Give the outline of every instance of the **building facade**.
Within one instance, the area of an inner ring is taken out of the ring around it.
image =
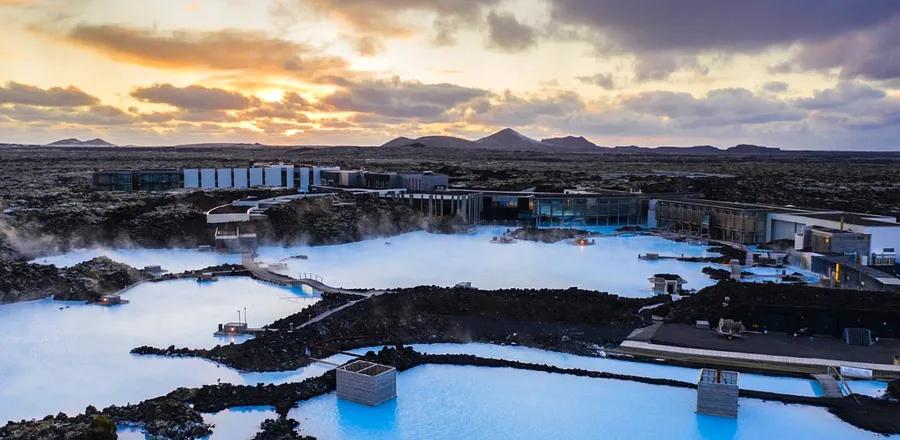
[[[658,229],[701,238],[727,241],[745,244],[757,244],[766,242],[767,215],[773,208],[766,206],[696,199],[658,199],[655,203],[655,222]]]

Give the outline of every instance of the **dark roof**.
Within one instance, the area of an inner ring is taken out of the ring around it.
[[[842,217],[844,218],[844,223],[862,226],[875,226],[898,227],[900,224],[886,222],[875,219],[871,219],[872,215],[857,213],[845,213],[826,212],[822,213],[804,213],[802,216],[819,219],[840,222]]]
[[[701,199],[675,199],[659,198],[658,202],[665,202],[692,205],[732,209],[751,211],[767,211],[771,212],[790,211],[792,210],[790,208],[735,202],[713,200]]]

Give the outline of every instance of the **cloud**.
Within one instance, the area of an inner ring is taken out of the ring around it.
[[[520,96],[508,91],[500,95],[494,95],[474,100],[458,110],[466,121],[482,125],[495,126],[520,126],[532,124],[542,119],[549,119],[562,117],[583,110],[585,106],[580,97],[572,92],[558,92],[548,96]]]
[[[747,124],[762,124],[783,121],[795,121],[804,118],[804,113],[779,100],[757,96],[748,90],[741,88],[714,89],[701,98],[696,98],[690,94],[670,91],[658,91],[644,92],[625,99],[622,104],[623,109],[664,118],[681,127],[702,127]]]
[[[797,99],[794,103],[797,107],[814,110],[826,109],[847,106],[862,101],[880,100],[887,95],[884,91],[867,85],[855,82],[842,82],[833,88],[815,91],[812,97]]]
[[[580,76],[576,78],[580,81],[585,84],[589,84],[598,86],[605,89],[613,89],[615,85],[614,80],[612,74],[608,73],[599,73],[589,76]]]
[[[496,13],[492,11],[487,15],[488,31],[488,36],[491,46],[501,50],[513,52],[525,50],[532,47],[536,44],[536,33],[534,29],[526,25],[522,24],[511,14]]]
[[[789,87],[788,83],[781,81],[770,81],[763,84],[762,89],[767,92],[772,93],[782,93],[787,91]]]
[[[50,107],[69,107],[93,105],[99,103],[99,99],[84,92],[74,86],[70,86],[66,88],[56,87],[45,89],[30,85],[10,81],[0,87],[0,104],[7,103],[23,104]]]
[[[357,31],[372,35],[390,36],[403,35],[409,32],[409,24],[405,22],[401,13],[413,11],[434,13],[436,17],[450,17],[473,18],[478,17],[482,8],[486,6],[497,4],[500,0],[344,0],[308,0],[302,3],[334,18]]]
[[[92,126],[127,125],[135,122],[134,116],[115,107],[104,105],[98,105],[90,107],[43,107],[24,105],[13,105],[11,106],[0,106],[0,114],[13,120],[28,124],[54,124],[59,123]]]
[[[389,81],[379,80],[356,82],[341,82],[343,89],[320,100],[333,111],[345,111],[367,113],[390,117],[421,119],[433,119],[441,116],[454,107],[470,100],[488,94],[486,90],[464,87],[446,83],[434,84],[426,84],[414,81],[402,81],[395,78]]]
[[[216,88],[208,88],[197,85],[193,85],[185,87],[177,87],[170,84],[155,84],[151,86],[135,88],[130,95],[144,102],[168,104],[182,109],[201,110],[221,110],[244,109],[250,107],[254,101],[240,93]]]
[[[839,68],[841,77],[849,79],[854,78],[865,78],[877,80],[887,80],[900,78],[900,16],[888,22],[872,28],[847,33],[825,40],[807,42],[801,46],[797,55],[785,65],[779,67],[783,70],[823,70]]]
[[[825,38],[879,24],[900,13],[900,3],[893,0],[870,0],[864,6],[843,0],[761,0],[749,2],[723,2],[716,0],[687,0],[675,2],[662,2],[655,0],[633,0],[626,2],[615,0],[555,0],[552,4],[554,21],[586,27],[604,35],[626,51],[668,51],[692,52],[712,49],[755,50],[774,45]]]
[[[227,70],[241,70],[271,72],[292,72],[305,78],[314,79],[316,75],[331,74],[345,70],[349,64],[339,57],[322,55],[308,46],[288,40],[268,37],[265,33],[230,29],[214,31],[183,30],[166,33],[155,32],[149,29],[112,25],[88,25],[82,24],[75,27],[63,38],[100,52],[120,61],[155,67],[182,69],[203,68]]]

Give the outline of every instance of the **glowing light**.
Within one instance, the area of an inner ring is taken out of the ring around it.
[[[284,91],[280,89],[266,89],[257,93],[256,96],[263,100],[267,102],[277,102],[282,100],[284,95]]]

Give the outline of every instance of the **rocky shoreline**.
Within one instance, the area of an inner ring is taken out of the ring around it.
[[[0,304],[37,299],[52,296],[55,300],[96,302],[104,295],[118,291],[135,283],[153,278],[151,274],[124,264],[116,262],[106,257],[98,257],[66,268],[58,268],[52,265],[43,265],[19,261],[0,260]]]
[[[303,328],[296,326],[327,307],[328,303],[316,304],[297,314],[275,322],[270,327],[280,331],[266,332],[243,343],[204,349],[138,347],[134,353],[147,354],[202,357],[244,371],[280,371],[296,369],[308,364],[307,353],[320,358],[334,351],[382,344],[440,342],[467,342],[510,343],[578,354],[593,354],[604,346],[621,342],[632,330],[646,323],[636,312],[642,307],[661,300],[624,298],[604,293],[574,289],[561,290],[541,289],[507,289],[488,291],[475,289],[421,286],[396,291],[367,299],[342,310],[326,319]],[[336,301],[339,306],[348,299],[336,297],[325,301]]]

